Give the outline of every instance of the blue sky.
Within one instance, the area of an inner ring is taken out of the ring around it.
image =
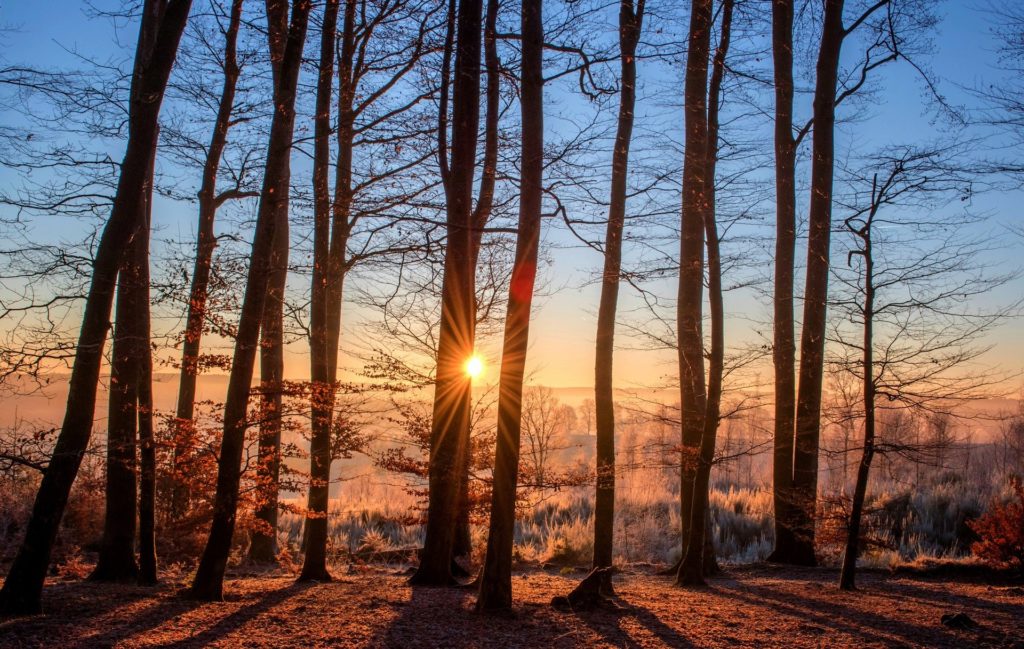
[[[554,246],[547,274],[551,287],[564,287],[556,295],[543,299],[532,328],[531,365],[536,369],[539,382],[562,386],[590,385],[593,371],[593,331],[599,287],[587,282],[601,267],[598,253],[574,245],[570,236],[562,229],[549,228],[545,239]],[[52,0],[44,4],[25,0],[0,3],[0,23],[9,28],[2,41],[7,62],[25,61],[36,66],[72,67],[75,63],[71,50],[102,60],[128,56],[135,37],[134,25],[123,25],[116,31],[108,18],[86,18],[86,4],[70,0]],[[934,50],[928,62],[940,80],[941,88],[951,102],[977,108],[977,101],[966,89],[1000,81],[1002,74],[996,67],[1000,47],[991,32],[990,18],[973,2],[950,0],[939,9],[944,18],[934,39]],[[922,86],[908,66],[899,64],[886,67],[870,103],[859,107],[864,111],[856,123],[840,126],[837,145],[842,152],[854,146],[865,149],[935,137],[937,126],[922,100]],[[671,355],[625,350],[617,358],[617,375],[620,386],[657,384],[661,375],[672,373]],[[737,342],[758,340],[752,320],[767,321],[768,310],[751,292],[729,295],[727,304],[730,341]],[[986,227],[996,233],[1004,233],[1004,224],[1022,222],[1023,193],[1017,191],[1002,191],[977,197],[971,207],[992,216]],[[679,101],[682,83],[665,66],[641,66],[641,97],[658,98],[663,105]],[[1018,321],[1000,329],[994,336],[1003,363],[1019,370],[1024,358],[1024,340]],[[186,235],[194,230],[192,208],[167,202],[160,211],[161,226]],[[1020,262],[1024,242],[1005,236],[1007,249],[992,261],[1003,268]],[[560,99],[557,90],[548,94],[549,129],[559,129],[558,115],[573,105]],[[1019,280],[992,297],[993,302],[1004,302],[1024,295],[1024,282]],[[76,225],[66,222],[44,228],[48,234],[74,238]],[[657,289],[668,298],[675,294],[672,280],[657,283]],[[624,309],[638,304],[627,289],[623,292]],[[799,115],[809,113],[809,97],[800,99]],[[662,110],[648,125],[672,118]],[[0,169],[0,182],[10,183],[12,174]],[[757,227],[767,234],[772,230],[770,221]],[[0,114],[0,120],[17,120],[17,115]],[[487,350],[492,360],[496,361],[496,348]],[[998,138],[998,134],[981,131],[975,133]],[[101,2],[100,6],[116,6],[120,3]],[[763,136],[770,140],[770,129]]]

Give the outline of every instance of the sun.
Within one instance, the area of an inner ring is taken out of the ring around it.
[[[482,375],[484,368],[484,363],[482,358],[476,354],[472,354],[466,362],[464,366],[464,370],[469,377],[474,379]]]

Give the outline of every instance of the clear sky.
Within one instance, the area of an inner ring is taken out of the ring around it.
[[[549,221],[545,239],[550,245],[551,265],[544,270],[548,286],[558,291],[542,299],[531,329],[530,361],[536,382],[558,386],[592,385],[594,329],[599,288],[592,280],[602,265],[598,252],[578,246],[569,234]],[[130,24],[115,30],[108,19],[86,18],[84,2],[66,0],[37,3],[22,1],[0,3],[0,23],[9,28],[2,38],[3,57],[7,63],[24,61],[36,66],[60,68],[76,66],[74,51],[101,60],[123,58],[130,50],[136,33]],[[1002,74],[996,67],[1000,45],[991,32],[990,19],[971,2],[952,0],[941,5],[942,17],[929,63],[951,103],[977,108],[977,100],[965,89],[998,82]],[[839,127],[838,146],[843,153],[854,146],[866,148],[933,138],[937,128],[922,100],[922,87],[906,64],[887,67],[869,105],[862,105],[859,120]],[[992,216],[986,227],[1006,240],[1007,249],[994,255],[993,264],[1007,268],[1019,263],[1024,243],[1007,235],[1003,225],[1023,222],[1024,192],[1002,191],[975,197],[971,208]],[[768,309],[754,291],[741,291],[727,296],[728,334],[731,345],[762,341],[757,332],[769,337]],[[616,375],[619,386],[653,386],[672,373],[671,354],[632,350],[634,343],[621,338],[623,347],[616,357]],[[673,78],[670,68],[640,65],[641,98],[655,99],[663,106],[681,102],[681,77]],[[994,333],[992,341],[998,344],[998,354],[991,358],[1014,370],[1024,366],[1024,336],[1019,335],[1021,323],[1016,321]],[[158,228],[185,236],[194,231],[194,208],[164,200],[157,208]],[[43,222],[40,233],[73,241],[78,227],[66,220]],[[548,94],[549,129],[555,129],[572,105]],[[1024,282],[1018,280],[991,297],[994,303],[1010,301],[1024,295]],[[289,362],[289,372],[301,377],[308,362],[299,344]],[[657,292],[670,300],[675,294],[674,282],[667,280],[654,285]],[[766,221],[751,228],[767,237],[772,233],[771,212],[765,212]],[[623,309],[628,310],[640,303],[628,287],[623,289]],[[346,306],[346,322],[355,327],[361,316]],[[8,184],[17,180],[10,172],[0,169],[0,183]],[[809,110],[809,98],[803,97],[798,113],[806,116]],[[496,363],[497,348],[493,345],[483,351]],[[2,121],[17,120],[17,114],[0,113]],[[766,274],[769,258],[757,263]],[[770,142],[770,130],[764,129],[764,141]]]

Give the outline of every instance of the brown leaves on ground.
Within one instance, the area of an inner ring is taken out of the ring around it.
[[[46,590],[43,616],[0,621],[0,645],[6,647],[397,647],[404,649],[435,647],[589,647],[808,647],[831,646],[883,647],[910,646],[943,647],[983,646],[1024,647],[1024,601],[1020,588],[922,578],[863,574],[858,592],[844,594],[835,588],[835,571],[759,567],[734,570],[699,591],[674,588],[668,578],[628,572],[615,578],[619,606],[588,612],[559,611],[548,605],[554,595],[564,595],[576,585],[580,576],[560,576],[534,570],[516,574],[513,585],[517,604],[515,617],[485,617],[472,612],[474,593],[468,590],[410,588],[404,576],[382,571],[347,575],[333,584],[295,585],[291,577],[242,578],[227,583],[228,602],[208,604],[178,599],[174,584],[153,589],[79,582],[52,583]],[[953,630],[942,625],[942,614],[963,612],[981,625],[975,630]]]

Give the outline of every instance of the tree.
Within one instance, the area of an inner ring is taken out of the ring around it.
[[[447,200],[446,209],[447,241],[443,277],[441,320],[437,349],[437,366],[431,436],[428,515],[425,541],[420,564],[410,582],[419,585],[444,586],[452,583],[451,562],[460,488],[461,469],[468,435],[471,381],[464,371],[464,365],[472,354],[474,341],[472,244],[473,236],[471,201],[479,116],[482,4],[481,0],[460,0],[456,22],[458,26],[453,101],[452,149],[449,177],[446,187]]]
[[[240,467],[246,429],[248,425],[247,409],[261,322],[265,309],[279,215],[288,199],[290,171],[290,156],[295,118],[295,96],[311,4],[308,0],[293,0],[290,21],[281,61],[280,83],[275,84],[275,110],[270,133],[264,178],[242,311],[239,323],[224,412],[224,429],[218,465],[218,474],[213,517],[209,537],[190,591],[192,597],[205,600],[222,599],[223,581],[235,523],[239,493]],[[276,7],[281,12],[284,0],[269,0],[268,20]]]
[[[155,151],[148,164],[149,172],[138,208],[142,216],[118,275],[115,327],[113,336],[108,417],[107,446],[106,504],[103,535],[97,564],[90,576],[91,581],[131,582],[140,576],[135,556],[135,540],[139,507],[137,501],[137,454],[139,434],[146,434],[152,447],[151,416],[145,433],[141,429],[149,413],[145,413],[144,394],[149,396],[148,408],[151,413],[151,377],[149,277],[149,215],[153,178]],[[148,531],[143,536],[147,550],[152,547]],[[155,581],[155,575],[147,568],[146,581]],[[147,505],[148,513],[154,509]]]
[[[543,128],[543,66],[544,28],[542,16],[542,0],[524,0],[521,11],[522,55],[521,70],[522,156],[520,185],[519,220],[515,258],[509,289],[498,403],[498,432],[495,456],[490,523],[486,556],[480,582],[480,591],[476,606],[479,611],[510,609],[512,604],[511,575],[523,405],[523,384],[528,346],[531,309],[537,271],[543,192],[544,149]]]
[[[237,41],[242,18],[243,0],[232,0],[228,24],[224,31],[223,82],[215,120],[201,173],[201,186],[198,193],[198,223],[195,259],[191,279],[179,377],[176,418],[178,444],[174,450],[173,461],[178,469],[179,460],[188,450],[181,446],[186,442],[194,425],[194,414],[197,378],[199,373],[201,345],[213,257],[217,242],[214,228],[217,209],[226,201],[243,193],[237,187],[217,193],[218,174],[235,112],[235,95],[240,72],[237,54]],[[171,508],[174,515],[183,515],[190,495],[176,484]]]
[[[98,379],[117,277],[130,238],[138,229],[142,216],[140,208],[149,166],[157,142],[159,110],[191,4],[190,0],[145,0],[134,67],[129,118],[129,136],[113,206],[97,250],[70,382],[67,409],[55,449],[37,495],[25,537],[0,593],[0,610],[6,613],[37,613],[41,608],[41,593],[52,546],[77,471],[91,435]]]
[[[680,406],[682,442],[681,483],[681,518],[689,528],[693,523],[694,500],[697,496],[695,482],[704,424],[706,402],[702,320],[704,247],[704,220],[708,142],[707,113],[707,79],[712,21],[712,0],[692,0],[691,5],[684,89],[685,145],[679,266],[679,284],[677,305],[678,353],[680,388]],[[676,580],[680,586],[701,580],[700,568],[695,576],[684,572],[681,563]],[[684,538],[689,541],[690,535],[687,528]]]
[[[814,543],[827,307],[835,146],[836,107],[862,90],[874,71],[883,65],[902,59],[909,61],[916,72],[921,73],[932,96],[941,107],[949,109],[919,65],[912,60],[935,21],[930,5],[912,0],[884,0],[856,3],[853,19],[847,23],[844,18],[845,0],[825,0],[816,65],[812,119],[797,132],[791,143],[795,148],[809,131],[813,134],[807,253],[800,348],[799,377],[794,413],[791,475],[787,478],[785,470],[789,433],[777,422],[774,467],[782,472],[776,474],[777,537],[772,560],[799,565],[816,565]],[[787,313],[789,270],[776,268],[776,314],[782,317],[781,328],[776,330],[776,391],[784,401],[780,416],[788,417],[788,403],[791,386],[786,326],[791,316]],[[853,36],[863,34],[863,57],[849,70],[840,70],[843,44]],[[791,50],[790,8],[775,7],[779,13],[774,46]],[[777,176],[782,176],[788,202],[790,142],[779,132],[777,140],[783,150],[783,163],[777,166]],[[774,61],[785,85],[792,59],[784,54]],[[784,95],[781,100],[782,121],[793,114]],[[789,234],[783,232],[786,251],[779,249],[779,259],[788,259]],[[779,206],[785,227],[789,229],[788,204]]]
[[[329,0],[325,6],[321,30],[321,46],[317,85],[314,145],[314,252],[310,328],[311,368],[311,424],[312,428],[310,478],[306,532],[306,554],[300,580],[330,581],[330,576],[326,569],[326,545],[328,490],[330,474],[330,429],[333,412],[333,381],[327,344],[329,323],[328,302],[331,263],[329,174],[332,88],[338,8],[338,0]],[[355,1],[346,3],[341,69],[351,66],[355,9]],[[339,77],[346,79],[351,76],[339,69]],[[350,89],[349,92],[342,100],[351,103]]]
[[[987,312],[964,306],[968,298],[988,293],[1008,280],[1008,275],[993,275],[975,261],[990,245],[979,240],[964,238],[964,227],[974,220],[969,214],[938,215],[944,203],[955,205],[970,194],[970,183],[955,166],[959,147],[927,148],[897,147],[884,153],[873,171],[857,174],[858,181],[871,184],[865,201],[857,195],[843,224],[854,240],[846,254],[853,276],[840,276],[841,291],[832,301],[841,316],[830,337],[846,352],[833,362],[862,381],[863,445],[853,492],[847,538],[839,583],[840,589],[853,590],[859,549],[861,522],[873,458],[881,449],[876,438],[876,421],[883,410],[907,410],[922,412],[942,428],[942,437],[948,437],[953,408],[967,400],[984,398],[1004,377],[994,372],[981,372],[967,366],[989,348],[978,343],[980,337],[1014,311],[1018,305]],[[888,441],[895,449],[907,443]],[[859,328],[859,339],[850,324]]]
[[[772,45],[775,103],[774,141],[776,220],[773,315],[774,412],[773,481],[774,524],[776,545],[770,559],[785,562],[781,549],[792,547],[790,520],[796,387],[795,380],[794,272],[796,236],[796,153],[800,136],[793,135],[793,107],[794,93],[793,70],[793,0],[772,0]]]
[[[708,508],[708,493],[720,419],[725,357],[723,288],[719,235],[716,217],[715,188],[719,127],[719,105],[732,27],[733,0],[723,0],[720,35],[713,62],[713,69],[707,92],[707,108],[704,169],[700,172],[703,226],[707,249],[709,302],[711,334],[707,389],[698,457],[693,477],[694,483],[689,517],[688,536],[683,538],[684,552],[677,579],[680,585],[703,584],[703,575],[714,561],[713,547],[707,540],[707,526],[710,516]]]
[[[625,221],[628,166],[636,99],[636,49],[641,33],[646,0],[622,0],[619,8],[620,92],[618,120],[613,152],[610,195],[595,349],[595,397],[592,403],[596,426],[596,482],[593,568],[611,567],[613,556],[614,503],[615,495],[615,430],[613,376],[614,338],[619,286],[621,273],[622,241]],[[590,434],[590,418],[587,414],[587,433]],[[610,588],[610,579],[605,587]]]

